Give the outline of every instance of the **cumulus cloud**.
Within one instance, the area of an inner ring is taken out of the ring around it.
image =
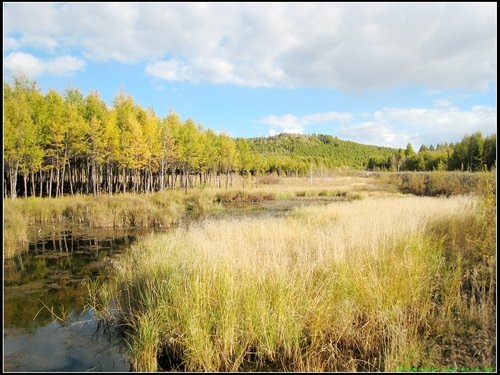
[[[235,75],[233,66],[225,60],[217,58],[197,59],[190,62],[180,60],[174,58],[167,60],[155,61],[151,63],[147,64],[145,71],[148,75],[168,81],[195,82],[204,82],[206,76],[211,77],[211,82],[219,84],[232,83],[236,83],[246,85],[252,85],[244,83],[241,78]]]
[[[299,117],[292,114],[287,114],[278,116],[273,114],[265,117],[259,121],[262,124],[269,126],[270,128],[269,134],[274,135],[278,133],[292,133],[299,134],[304,133],[305,127],[311,125],[321,125],[331,123],[343,123],[350,122],[352,118],[352,114],[348,113],[330,112],[318,113]]]
[[[30,54],[22,52],[13,52],[4,59],[4,67],[5,71],[13,75],[18,74],[23,74],[29,77],[36,77],[44,74],[58,76],[62,76],[70,74],[82,69],[85,65],[84,61],[73,56],[67,55],[62,56],[52,59],[42,60]]]
[[[24,74],[28,76],[33,77],[40,75],[44,69],[41,61],[37,58],[30,54],[25,53],[21,52],[14,52],[7,56],[4,60],[4,69],[8,72],[16,74]]]
[[[496,81],[497,32],[496,7],[493,3],[287,3],[9,3],[4,5],[4,45],[9,53],[24,48],[33,48],[56,53],[68,48],[79,48],[86,59],[93,61],[116,61],[124,63],[145,63],[147,75],[169,81],[207,82],[266,87],[324,87],[354,90],[376,89],[390,86],[411,84],[439,88],[463,88],[485,89],[491,81]]]
[[[304,129],[304,124],[299,117],[289,114],[278,116],[274,115],[270,115],[258,121],[263,124],[271,126],[269,133],[270,135],[274,135],[278,133],[288,133],[299,134],[303,133]]]
[[[186,79],[187,71],[187,67],[175,59],[164,61],[158,61],[147,65],[146,69],[146,73],[152,76],[168,81],[182,81]]]
[[[492,107],[484,106],[474,106],[468,109],[460,109],[448,103],[448,105],[428,109],[418,108],[403,109],[399,108],[392,108],[384,109],[375,113],[374,118],[378,121],[394,124],[398,126],[403,127],[412,135],[413,143],[418,144],[429,144],[441,142],[455,142],[460,140],[464,135],[473,133],[479,131],[486,135],[496,132],[497,114],[497,109]]]
[[[444,104],[433,108],[388,108],[374,112],[371,121],[356,123],[350,126],[345,126],[339,129],[339,135],[364,143],[386,146],[403,148],[409,143],[416,146],[459,141],[466,135],[479,131],[486,135],[496,133],[497,112],[496,108],[485,106],[474,106],[468,109],[460,109],[454,106],[449,101]]]
[[[340,127],[337,132],[338,136],[342,139],[346,139],[365,144],[398,148],[403,147],[409,143],[414,143],[416,140],[415,134],[403,129],[399,129],[391,124],[380,121],[366,121],[368,122],[363,122]]]

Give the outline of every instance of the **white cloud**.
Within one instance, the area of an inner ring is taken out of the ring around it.
[[[30,77],[34,77],[39,75],[44,71],[41,60],[29,54],[21,52],[14,52],[7,56],[4,60],[4,68],[5,70],[14,74],[24,74]]]
[[[16,74],[24,74],[29,77],[36,77],[44,74],[58,76],[62,76],[70,74],[82,69],[85,65],[84,61],[73,56],[68,55],[62,56],[49,60],[42,60],[30,54],[19,52],[13,52],[4,59],[4,67],[5,71],[13,75]]]
[[[164,61],[158,61],[147,65],[146,69],[146,73],[152,76],[163,79],[167,81],[182,81],[186,79],[186,66],[182,64],[178,61],[174,59]]]
[[[20,44],[19,44],[18,40],[12,37],[4,36],[3,42],[4,50],[8,50],[18,48]]]
[[[287,114],[278,116],[273,114],[261,119],[259,122],[270,127],[270,135],[274,135],[278,133],[291,133],[300,134],[304,132],[306,126],[313,125],[319,125],[331,123],[342,123],[351,122],[352,116],[350,113],[328,112],[324,113],[318,113],[299,117],[292,114]]]
[[[492,3],[253,3],[8,3],[4,5],[4,45],[9,53],[27,47],[66,55],[68,48],[80,48],[85,58],[94,61],[145,62],[147,74],[166,80],[198,82],[229,83],[248,86],[313,87],[331,87],[354,90],[374,89],[397,85],[424,85],[431,89],[463,87],[484,90],[491,81],[496,81],[497,55],[496,6]]]
[[[199,59],[191,61],[190,63],[173,58],[168,60],[157,61],[147,64],[145,71],[148,75],[168,81],[180,81],[203,82],[207,76],[211,77],[211,82],[220,84],[229,83],[234,83],[243,84],[240,78],[235,75],[233,70],[233,66],[226,61],[216,58]]]
[[[389,108],[376,113],[376,117],[389,121],[399,123],[403,123],[409,127],[415,129],[420,129],[424,131],[437,131],[450,133],[455,131],[469,133],[479,130],[484,131],[495,129],[497,117],[497,112],[496,108],[484,106],[475,106],[468,110],[464,110],[451,106],[426,109],[409,109]]]
[[[342,139],[351,140],[355,142],[372,145],[398,148],[403,147],[406,145],[415,141],[415,137],[410,133],[403,129],[399,129],[387,123],[374,121],[369,121],[346,126],[342,126],[338,131],[338,136]]]
[[[50,75],[67,75],[79,70],[80,70],[85,66],[85,62],[82,60],[73,56],[65,55],[56,58],[52,60],[48,60],[44,62],[45,66],[46,73]]]
[[[371,121],[355,123],[351,126],[345,126],[339,129],[339,135],[364,143],[368,143],[383,146],[404,147],[409,143],[416,146],[459,141],[466,135],[479,131],[486,135],[496,132],[497,116],[497,108],[485,106],[475,106],[469,109],[460,109],[453,106],[451,102],[446,101],[445,105],[439,105],[433,108],[387,108],[374,112]]]
[[[303,133],[304,129],[304,124],[299,117],[294,115],[288,114],[283,116],[270,115],[260,120],[259,122],[266,125],[270,126],[270,135],[274,135],[280,133],[289,133],[298,134]]]
[[[436,99],[438,100],[434,100],[434,104],[439,107],[451,107],[453,104],[450,100],[446,99]]]

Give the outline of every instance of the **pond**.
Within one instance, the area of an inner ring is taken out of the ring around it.
[[[71,228],[50,226],[33,227],[33,241],[26,252],[11,259],[4,260],[4,370],[12,372],[57,372],[74,371],[124,372],[131,370],[123,346],[123,341],[114,329],[100,326],[86,306],[87,290],[83,282],[87,278],[106,277],[112,259],[116,258],[136,240],[149,233],[151,229],[107,229],[76,227]],[[211,215],[216,218],[252,216],[257,217],[269,215],[280,216],[294,208],[306,205],[330,203],[333,199],[294,199],[294,200],[262,202],[250,204],[227,204],[224,209]],[[197,220],[201,216],[187,214],[184,225]]]

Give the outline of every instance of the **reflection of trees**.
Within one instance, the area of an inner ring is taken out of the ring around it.
[[[80,281],[87,276],[93,276],[106,272],[102,267],[109,258],[111,252],[117,252],[129,246],[136,238],[134,231],[126,231],[106,228],[102,230],[85,229],[76,234],[66,230],[53,231],[60,237],[53,238],[49,231],[45,237],[42,229],[39,242],[30,245],[30,251],[24,253],[18,257],[4,260],[4,328],[22,328],[32,331],[37,328],[49,324],[53,319],[51,312],[44,308],[40,300],[49,308],[54,308],[54,313],[60,315],[65,310],[79,314],[83,312],[87,292]],[[55,241],[57,251],[52,250]]]
[[[75,285],[53,291],[42,291],[34,293],[22,295],[21,293],[17,296],[4,299],[4,328],[21,328],[26,329],[29,333],[35,329],[46,325],[53,321],[52,315],[43,305],[40,300],[47,306],[51,308],[53,307],[56,314],[61,314],[64,309],[69,309],[78,314],[82,313],[85,303],[85,290],[79,286]]]
[[[27,262],[25,275],[31,280],[37,280],[46,278],[49,271],[48,265],[47,264],[47,260],[44,258],[33,258],[29,263]]]
[[[28,257],[25,261],[25,271],[11,267],[5,278],[4,322],[6,327],[13,327],[30,329],[45,325],[52,320],[51,314],[43,305],[40,300],[49,308],[53,307],[56,314],[69,309],[78,313],[82,312],[85,303],[86,291],[82,286],[80,281],[73,276],[68,270],[68,257],[57,259],[38,258]],[[79,261],[77,265],[81,268],[90,261],[76,257]]]

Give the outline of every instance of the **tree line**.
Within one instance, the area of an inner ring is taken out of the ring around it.
[[[415,152],[410,142],[405,149],[399,149],[395,151],[387,158],[371,158],[366,168],[373,169],[395,171],[411,171],[456,170],[473,172],[489,170],[496,166],[496,133],[484,137],[479,130],[473,134],[464,136],[461,141],[454,144],[444,143],[430,146],[422,145],[419,150]]]
[[[205,129],[191,119],[182,121],[174,111],[161,119],[151,108],[145,109],[135,103],[132,97],[123,93],[116,96],[110,108],[94,90],[85,96],[77,89],[69,88],[62,94],[52,89],[44,95],[33,81],[18,75],[11,84],[4,82],[4,158],[3,195],[13,199],[19,196],[59,197],[68,194],[113,194],[121,192],[146,193],[176,188],[187,189],[196,185],[224,187],[231,185],[234,176],[241,176],[244,184],[247,176],[274,172],[278,174],[303,176],[318,168],[348,167],[360,169],[369,168],[393,169],[396,164],[401,169],[434,168],[437,149],[414,153],[382,147],[362,145],[327,135],[308,136],[283,134],[275,137],[242,139],[216,133],[210,129]],[[492,146],[491,139],[475,134],[469,141],[445,147],[450,156],[442,160],[446,168],[480,170],[485,164],[489,169],[496,159],[496,135]],[[422,153],[423,164],[418,159]]]
[[[233,173],[247,174],[256,173],[263,168],[256,159],[251,157],[248,143],[204,128],[190,119],[183,121],[172,111],[164,118],[159,118],[152,109],[144,109],[137,105],[130,95],[120,94],[115,97],[112,108],[108,107],[96,91],[84,97],[78,89],[68,88],[62,95],[52,89],[43,96],[35,82],[22,77],[16,77],[12,85],[4,82],[4,197],[30,196],[57,197],[66,194],[112,194],[120,192],[149,192],[163,190],[177,186],[187,189],[197,183],[221,186],[230,183]]]
[[[316,134],[311,135],[283,134],[265,138],[252,138],[248,139],[251,151],[264,155],[267,161],[268,171],[290,175],[298,171],[301,175],[307,173],[308,166],[323,166],[328,169],[339,167],[348,167],[356,169],[395,171],[422,171],[445,170],[478,171],[489,170],[496,165],[496,133],[485,137],[479,131],[471,135],[464,136],[462,140],[454,144],[444,143],[430,146],[422,145],[416,153],[410,142],[405,149],[399,149],[360,144],[354,142],[341,140],[330,135]]]

